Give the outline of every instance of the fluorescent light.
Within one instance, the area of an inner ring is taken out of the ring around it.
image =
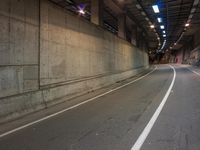
[[[164,40],[163,44],[160,50],[160,51],[164,49],[162,48],[164,48],[166,44],[166,40]]]
[[[157,18],[158,22],[161,23],[162,21],[162,19],[161,18]]]
[[[146,16],[145,12],[142,11],[141,14],[144,16]]]
[[[150,25],[150,29],[151,27],[152,29],[156,27],[154,25]]]
[[[191,24],[187,23],[186,22],[185,27],[187,27]]]
[[[163,37],[166,37],[166,34],[164,34]]]
[[[81,8],[78,12],[83,15],[85,14],[85,11],[82,9]]]
[[[138,9],[142,9],[142,7],[138,4],[136,4],[136,6]]]
[[[199,1],[200,0],[194,0],[193,6],[194,6],[198,5]]]
[[[192,8],[191,11],[191,13],[194,13],[196,10],[196,8]]]
[[[158,6],[159,5],[153,5],[152,7],[155,13],[159,13],[160,12]]]
[[[164,34],[167,32],[163,31]]]
[[[164,29],[165,28],[163,24],[162,26],[161,24],[160,29]]]

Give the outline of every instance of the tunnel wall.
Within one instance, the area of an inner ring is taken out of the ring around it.
[[[17,117],[49,106],[64,101],[68,99],[85,93],[114,83],[132,76],[148,68],[148,56],[146,52],[138,49],[126,41],[99,27],[69,12],[46,0],[11,0],[0,1],[0,92],[0,123]]]
[[[177,63],[187,64],[194,65],[198,65],[199,67],[200,63],[200,30],[198,29],[196,29],[194,35],[193,33],[193,37],[188,39],[179,50],[176,51],[176,55]]]

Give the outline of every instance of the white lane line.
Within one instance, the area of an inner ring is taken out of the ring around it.
[[[142,146],[150,132],[153,126],[162,110],[169,96],[174,84],[176,76],[176,72],[174,67],[170,65],[169,65],[173,70],[174,73],[172,81],[169,88],[168,89],[163,99],[162,100],[162,101],[159,106],[156,110],[152,117],[144,129],[135,143],[131,149],[132,150],[140,150]]]
[[[191,69],[189,68],[191,67],[186,67],[188,70],[194,73],[199,76],[200,76],[200,73],[195,71]]]
[[[197,72],[193,70],[189,69],[189,70],[199,76],[200,76],[200,73]]]
[[[1,138],[8,135],[23,129],[27,127],[31,126],[35,124],[43,121],[58,115],[63,113],[67,111],[82,105],[94,100],[110,93],[122,88],[135,82],[142,79],[143,78],[154,72],[157,68],[157,65],[152,71],[146,74],[145,75],[138,78],[130,82],[118,87],[108,91],[102,94],[96,96],[87,100],[85,100],[85,101],[70,107],[57,112],[45,117],[40,119],[24,125],[20,127],[14,129],[1,134],[0,133],[0,138]]]

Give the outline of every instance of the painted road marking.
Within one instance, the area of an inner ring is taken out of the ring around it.
[[[96,96],[85,101],[70,107],[57,112],[52,114],[40,119],[24,125],[20,127],[14,129],[1,134],[0,133],[0,138],[1,138],[8,135],[23,129],[33,125],[37,123],[41,122],[50,118],[54,117],[67,111],[82,105],[94,100],[108,94],[120,89],[133,83],[139,80],[140,80],[145,77],[154,72],[157,68],[157,65],[152,71],[146,74],[145,75],[138,78],[130,82],[116,88],[110,90],[102,94]]]
[[[135,143],[131,149],[132,150],[140,150],[142,146],[150,132],[153,126],[162,110],[170,94],[172,89],[175,82],[176,76],[176,71],[174,67],[170,65],[169,66],[173,69],[173,73],[174,73],[172,81],[163,99],[162,100],[162,101],[158,107],[150,120],[144,129]]]
[[[189,70],[199,76],[200,76],[200,73],[197,72],[190,69]]]
[[[188,70],[194,73],[199,76],[200,76],[200,73],[193,70],[188,67],[187,68]]]

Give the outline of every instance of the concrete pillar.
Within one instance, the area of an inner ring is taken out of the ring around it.
[[[118,17],[118,36],[124,39],[126,39],[126,15],[124,14],[120,14]]]
[[[103,26],[103,1],[101,0],[92,0],[91,3],[91,22],[97,25]]]

